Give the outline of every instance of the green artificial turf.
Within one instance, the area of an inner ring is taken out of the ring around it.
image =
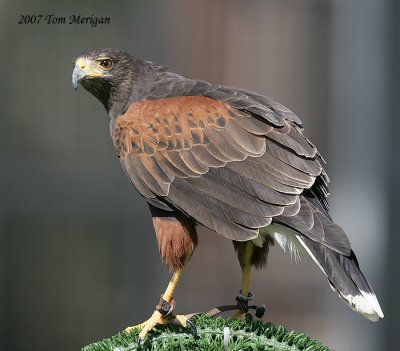
[[[329,348],[316,341],[311,339],[305,334],[286,331],[282,326],[277,327],[270,323],[265,323],[258,321],[253,321],[252,331],[249,331],[249,326],[247,322],[235,319],[212,318],[205,316],[195,316],[192,319],[197,328],[198,336],[198,340],[193,337],[187,329],[171,324],[164,326],[158,326],[147,335],[146,339],[142,344],[140,349],[137,343],[138,330],[133,330],[130,334],[122,332],[110,338],[90,344],[82,349],[82,351],[103,351],[164,350],[175,350],[184,351],[188,350],[221,351],[257,350],[280,351],[329,351]],[[224,349],[224,328],[229,327],[229,340],[228,347]]]

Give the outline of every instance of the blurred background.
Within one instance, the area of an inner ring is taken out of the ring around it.
[[[77,53],[99,47],[115,47],[159,63],[186,76],[245,88],[270,96],[296,112],[304,121],[305,133],[317,146],[328,163],[326,167],[331,178],[331,214],[348,233],[363,269],[379,298],[386,317],[378,323],[369,322],[350,310],[331,290],[324,276],[312,262],[295,264],[276,247],[271,250],[268,269],[254,274],[252,288],[256,303],[267,303],[266,319],[311,336],[336,350],[395,350],[400,319],[399,231],[397,227],[400,166],[399,115],[400,3],[394,0],[356,0],[190,1],[186,0],[150,1],[78,1],[58,2],[43,0],[33,2],[0,0],[1,117],[0,122],[0,349],[9,351],[53,349],[59,351],[76,350],[93,341],[113,335],[127,326],[141,322],[149,316],[169,279],[169,274],[160,260],[147,206],[133,188],[119,165],[109,134],[108,117],[101,104],[81,88],[74,92],[71,85],[72,60]],[[213,306],[233,302],[240,285],[240,268],[229,241],[204,230],[200,236],[200,245],[188,267],[176,294],[178,312],[185,313],[207,310]],[[66,24],[18,24],[19,16],[40,14],[66,18]],[[69,15],[109,17],[110,23],[92,27],[86,24],[68,24]]]

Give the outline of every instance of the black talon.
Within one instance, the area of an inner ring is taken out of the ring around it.
[[[249,332],[252,332],[253,322],[253,317],[250,313],[246,313],[245,315],[245,319],[249,326]]]
[[[143,340],[138,336],[137,341],[137,350],[140,350],[138,351],[142,350],[142,344]]]
[[[197,340],[199,338],[196,326],[195,325],[189,318],[187,321],[188,327],[190,331],[194,338],[195,339]]]
[[[185,328],[189,329],[190,334],[192,334],[195,339],[197,339],[199,338],[195,324],[188,318],[187,317],[186,324],[187,322],[187,327]],[[171,314],[171,321],[176,325],[183,327],[180,321],[179,320],[175,315]]]

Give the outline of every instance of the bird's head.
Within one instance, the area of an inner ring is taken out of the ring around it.
[[[87,90],[101,101],[109,113],[110,118],[114,118],[123,113],[129,104],[144,98],[150,87],[157,84],[162,80],[171,77],[182,77],[155,63],[132,56],[122,51],[115,49],[98,49],[78,55],[74,61],[72,80],[73,86],[76,90],[79,83]]]
[[[72,77],[73,88],[77,89],[78,83],[100,100],[109,112],[112,108],[113,103],[117,101],[121,104],[128,101],[122,101],[128,99],[132,92],[132,88],[135,80],[134,76],[138,74],[135,63],[135,58],[119,50],[113,49],[98,49],[78,55],[74,61],[74,65]]]

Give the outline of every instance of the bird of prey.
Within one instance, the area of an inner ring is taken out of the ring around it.
[[[242,270],[241,295],[250,297],[250,274],[252,267],[261,268],[266,265],[269,245],[275,242],[296,257],[302,254],[309,255],[326,276],[332,289],[354,310],[369,320],[377,321],[383,314],[375,294],[362,272],[348,238],[342,228],[333,222],[328,210],[328,177],[322,165],[323,161],[315,146],[303,134],[302,122],[294,113],[272,99],[250,91],[186,78],[159,65],[114,49],[98,49],[80,55],[75,59],[72,80],[75,90],[79,83],[102,103],[109,114],[111,135],[115,149],[123,168],[133,185],[149,205],[161,257],[172,273],[172,277],[157,308],[149,319],[140,325],[142,340],[156,324],[166,323],[173,308],[172,296],[185,266],[192,255],[197,244],[197,226],[202,225],[233,242]],[[183,315],[177,318],[185,326],[187,321]]]

